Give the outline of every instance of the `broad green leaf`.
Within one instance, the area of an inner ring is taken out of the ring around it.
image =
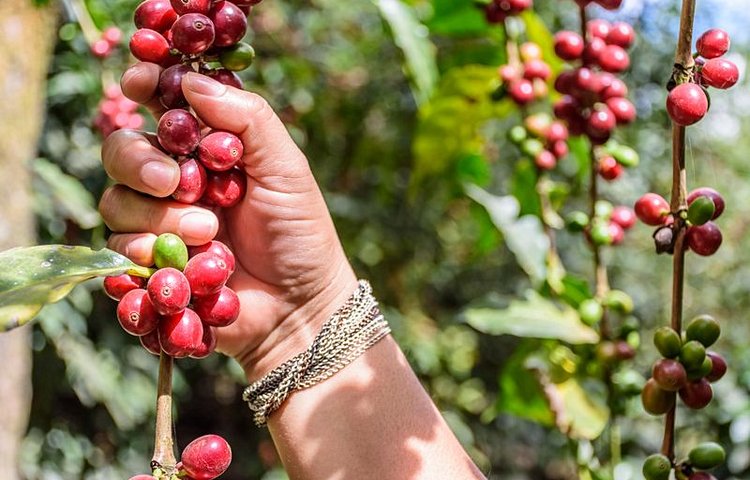
[[[521,207],[518,200],[512,196],[497,197],[474,185],[468,185],[466,189],[467,195],[478,203],[486,208],[493,222],[503,235],[506,244],[523,270],[528,274],[533,284],[538,285],[545,280],[547,272],[547,257],[550,247],[549,238],[545,235],[543,227],[539,218],[533,215],[526,215],[519,217]]]
[[[481,332],[492,335],[511,335],[525,338],[556,339],[572,344],[593,344],[598,342],[599,336],[594,330],[582,323],[577,311],[564,304],[561,309],[556,304],[533,291],[527,291],[525,299],[512,301],[506,309],[488,308],[472,308],[466,311],[465,315],[467,323]]]
[[[32,320],[46,304],[57,302],[66,296],[77,284],[96,277],[114,275],[125,273],[146,277],[150,275],[150,269],[137,265],[118,253],[105,249],[94,251],[87,247],[76,247],[57,245],[22,247],[13,249],[0,253],[0,332],[9,330],[25,324]]]
[[[34,172],[37,178],[43,182],[48,194],[47,196],[52,206],[65,218],[71,219],[83,229],[91,229],[101,224],[101,218],[96,208],[96,202],[92,194],[75,177],[65,174],[60,167],[42,158],[38,158],[33,163]]]
[[[510,193],[517,198],[520,204],[520,215],[530,215],[541,216],[541,204],[539,195],[536,190],[538,177],[537,169],[528,158],[522,157],[516,164],[514,172],[511,181],[511,186]]]
[[[569,138],[568,142],[570,151],[570,157],[575,160],[576,166],[576,176],[579,184],[587,186],[591,170],[591,158],[590,145],[586,139],[582,136],[575,136]]]
[[[490,27],[485,19],[481,9],[475,5],[473,0],[433,0],[433,16],[428,23],[431,32],[441,35],[461,36],[476,35],[486,33]]]
[[[498,413],[506,413],[531,420],[545,426],[554,426],[554,416],[534,369],[530,368],[528,360],[537,350],[537,342],[527,342],[521,344],[505,364],[499,376],[499,391],[495,408]]]
[[[555,411],[558,428],[571,438],[592,440],[598,438],[604,430],[609,419],[609,411],[603,400],[593,393],[591,388],[584,388],[575,377],[566,381],[548,386],[556,391],[562,401],[560,405],[563,409]]]
[[[412,79],[414,95],[418,103],[424,103],[431,97],[438,80],[438,70],[436,62],[436,49],[429,38],[429,30],[417,18],[412,8],[399,0],[374,0],[382,16],[389,25],[396,44],[404,53],[407,70]]]

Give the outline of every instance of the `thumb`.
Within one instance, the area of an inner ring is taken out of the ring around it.
[[[183,79],[182,88],[187,100],[199,118],[209,127],[230,132],[239,136],[244,146],[244,155],[243,159],[245,172],[261,184],[272,179],[276,187],[283,185],[287,188],[297,189],[303,183],[314,181],[306,158],[293,141],[285,127],[265,99],[254,93],[227,86],[208,77],[197,73],[188,73]]]

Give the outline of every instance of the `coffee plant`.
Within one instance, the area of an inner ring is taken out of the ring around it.
[[[174,201],[226,208],[244,197],[244,179],[235,166],[245,147],[232,132],[202,130],[180,88],[183,75],[195,71],[238,89],[247,81],[271,102],[310,159],[356,271],[371,280],[409,360],[473,458],[491,478],[678,479],[745,478],[749,382],[743,373],[750,362],[742,347],[748,331],[740,320],[746,306],[744,252],[745,144],[743,36],[729,18],[744,14],[711,0],[687,1],[377,0],[352,8],[339,2],[142,1],[63,0],[63,22],[50,73],[48,120],[33,167],[41,243],[104,246],[104,229],[92,205],[107,183],[96,160],[100,140],[118,129],[148,129],[182,170]],[[234,255],[220,242],[189,248],[176,234],[159,236],[148,268],[109,251],[51,245],[0,253],[0,325],[6,330],[40,317],[34,336],[39,382],[49,383],[71,414],[62,419],[50,393],[39,393],[20,464],[26,478],[222,478],[284,478],[268,435],[253,431],[237,390],[245,379],[213,355],[216,331],[237,319],[238,297],[226,284],[233,268]],[[158,119],[122,95],[117,79],[133,58],[161,64]],[[671,152],[674,182],[667,184]],[[45,378],[45,370],[67,373]]]

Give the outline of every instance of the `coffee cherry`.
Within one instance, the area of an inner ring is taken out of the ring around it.
[[[726,459],[726,454],[724,448],[720,445],[714,442],[705,442],[696,446],[688,453],[688,458],[692,467],[702,470],[710,470],[724,463]]]
[[[625,98],[628,94],[628,89],[626,84],[622,80],[615,78],[607,85],[601,90],[600,95],[601,99],[605,101],[611,98]]]
[[[584,42],[582,37],[578,33],[570,31],[560,31],[555,36],[554,50],[558,57],[564,60],[572,61],[580,58],[584,49]]]
[[[190,355],[191,358],[200,359],[205,358],[215,351],[217,342],[216,333],[213,327],[203,324],[203,335],[200,346]]]
[[[172,36],[172,45],[180,52],[187,55],[196,55],[205,52],[213,44],[215,36],[215,29],[213,24],[207,16],[199,13],[189,13],[180,17],[171,28]]]
[[[699,342],[706,348],[714,344],[719,337],[721,332],[721,329],[718,322],[714,318],[709,315],[700,315],[689,322],[686,332],[686,337],[688,341],[694,340]]]
[[[581,320],[588,325],[595,325],[603,318],[604,310],[600,302],[594,299],[586,299],[579,305],[578,310]]]
[[[188,259],[188,253],[186,245],[179,236],[169,233],[165,233],[158,236],[154,244],[153,249],[154,262],[157,268],[164,268],[171,267],[181,271],[183,270]]]
[[[184,158],[179,162],[180,172],[180,180],[176,189],[172,194],[172,198],[180,202],[190,204],[196,203],[202,196],[205,192],[207,185],[207,176],[205,168],[200,162],[193,158]]]
[[[534,98],[533,83],[526,79],[521,79],[511,83],[508,89],[508,93],[515,102],[520,105],[524,105],[533,101]]]
[[[186,473],[195,480],[211,480],[223,474],[227,469],[231,463],[232,455],[231,449],[227,442],[221,437],[217,435],[205,435],[194,440],[186,446],[181,455],[181,462]]]
[[[712,383],[719,381],[726,373],[728,369],[726,361],[722,356],[715,352],[709,351],[707,353],[707,357],[711,359],[711,370],[705,378]]]
[[[245,173],[235,168],[231,170],[223,172],[208,172],[207,185],[206,190],[201,200],[209,205],[225,208],[229,208],[240,202],[245,196],[247,185],[247,179]]]
[[[630,360],[634,358],[636,354],[635,350],[627,341],[616,341],[615,346],[616,358],[621,361]]]
[[[628,207],[622,206],[618,206],[614,208],[610,219],[624,229],[627,230],[631,228],[635,225],[636,220],[636,216],[634,211]]]
[[[693,369],[687,371],[688,378],[691,382],[705,377],[710,374],[713,367],[711,358],[706,355],[703,362],[699,368]]]
[[[656,226],[664,224],[670,212],[670,208],[669,204],[664,198],[657,194],[653,193],[647,193],[638,199],[634,207],[636,215],[642,222],[648,225]]]
[[[240,42],[235,45],[226,49],[220,54],[219,59],[224,68],[231,71],[241,71],[246,69],[253,63],[255,56],[255,51],[252,46],[244,42]]]
[[[169,0],[144,0],[136,9],[134,15],[134,22],[137,28],[142,29],[142,28],[149,29],[159,32],[163,32],[169,29],[176,20],[178,16],[172,7]]]
[[[569,133],[567,128],[563,122],[557,121],[551,122],[544,135],[544,136],[548,142],[553,143],[560,141],[565,141],[569,138]]]
[[[156,478],[151,475],[144,474],[140,474],[130,478],[129,480],[156,480]]]
[[[701,70],[701,80],[703,84],[716,88],[723,89],[727,89],[733,87],[739,79],[739,71],[737,66],[731,61],[721,58],[715,58],[707,61]]]
[[[213,131],[203,138],[198,145],[198,157],[202,164],[207,168],[214,171],[225,171],[233,168],[242,157],[244,153],[244,148],[240,139],[235,135],[231,133],[222,131]]]
[[[197,297],[209,295],[219,292],[228,279],[231,273],[226,263],[219,257],[214,256],[210,253],[200,253],[188,261],[184,271],[191,290],[193,295]]]
[[[598,63],[603,70],[607,72],[618,73],[622,72],[628,69],[630,65],[630,58],[626,50],[617,45],[608,45],[599,56]]]
[[[702,34],[698,39],[696,43],[696,48],[700,56],[707,59],[711,59],[723,56],[730,49],[730,36],[726,31],[719,29],[710,29]]]
[[[191,258],[199,254],[208,252],[224,261],[231,273],[235,272],[235,267],[236,263],[234,254],[231,251],[224,243],[215,240],[199,246],[191,246],[188,251]]]
[[[141,288],[146,284],[146,280],[142,277],[138,277],[127,274],[120,275],[105,277],[103,284],[104,290],[107,295],[114,300],[119,301],[130,291]]]
[[[543,55],[542,49],[537,43],[533,42],[525,42],[520,45],[519,50],[520,56],[523,61],[526,62],[534,60],[542,59]]]
[[[160,144],[166,151],[175,155],[187,155],[193,152],[197,147],[200,141],[200,127],[196,118],[190,113],[185,110],[179,109],[174,109],[166,112],[159,121],[157,129],[157,137]]]
[[[699,85],[690,83],[686,83],[677,86],[669,92],[667,99],[667,110],[670,117],[676,124],[683,126],[688,126],[696,123],[704,117],[708,109],[708,100],[706,95]]]
[[[201,347],[203,339],[203,327],[200,318],[193,310],[187,308],[180,312],[165,316],[158,325],[159,340],[162,350],[167,354],[177,358],[183,358],[192,354]]]
[[[716,209],[713,200],[708,197],[702,196],[695,199],[689,205],[687,213],[687,219],[693,226],[703,225],[713,218]]]
[[[238,296],[231,288],[224,286],[219,292],[211,295],[195,298],[193,306],[195,311],[206,325],[217,327],[225,327],[235,322],[238,318],[240,311],[240,304]]]
[[[611,155],[622,165],[629,168],[637,167],[639,163],[640,159],[639,155],[634,149],[624,145],[619,144],[615,147],[609,149]]]
[[[625,22],[617,22],[612,24],[606,39],[608,44],[617,45],[625,49],[629,48],[635,42],[635,32],[632,26]]]
[[[593,38],[597,38],[606,39],[608,36],[611,28],[611,24],[607,21],[603,19],[592,19],[587,22],[586,26],[587,34]]]
[[[225,85],[231,86],[235,88],[242,89],[243,87],[243,83],[240,77],[236,73],[226,69],[221,68],[221,69],[210,70],[204,73],[204,74]]]
[[[585,44],[583,55],[583,65],[593,65],[598,64],[607,47],[605,40],[597,37],[593,37]]]
[[[236,44],[244,37],[247,30],[248,23],[245,15],[235,4],[230,1],[218,1],[212,8],[208,16],[214,24],[216,33],[214,45],[220,47],[227,47]]]
[[[616,118],[612,111],[605,105],[600,105],[595,107],[587,121],[587,132],[597,135],[607,135],[616,127]]]
[[[701,187],[690,192],[687,199],[689,205],[693,203],[698,197],[708,197],[713,201],[715,208],[714,214],[711,219],[715,219],[722,215],[725,208],[725,203],[723,198],[720,193],[713,189],[708,187]]]
[[[699,341],[689,341],[682,346],[679,357],[680,361],[687,370],[694,370],[700,368],[706,357],[705,348]]]
[[[551,75],[551,70],[548,64],[540,59],[534,59],[527,61],[524,65],[524,70],[523,77],[529,80],[538,79],[547,80]]]
[[[614,10],[618,9],[621,5],[623,0],[596,0],[597,5],[598,4],[602,7],[608,10]]]
[[[611,156],[606,156],[599,159],[597,163],[597,171],[601,177],[609,181],[612,181],[620,177],[623,172],[622,166]]]
[[[665,455],[659,454],[653,454],[646,459],[643,465],[642,472],[646,480],[669,480],[672,467],[671,461]]]
[[[662,356],[666,358],[677,358],[680,354],[682,347],[682,341],[679,334],[670,327],[664,326],[655,331],[653,340],[657,349]]]
[[[553,154],[558,160],[564,158],[569,153],[569,149],[568,145],[566,141],[557,141],[552,144],[551,150]]]
[[[688,477],[688,480],[718,480],[714,476],[706,472],[695,472]]]
[[[706,407],[711,401],[713,396],[713,392],[711,387],[707,380],[703,379],[689,382],[679,391],[679,395],[685,405],[692,409],[701,409]]]
[[[613,113],[616,119],[617,124],[627,124],[634,121],[637,113],[635,107],[628,99],[620,97],[611,97],[605,101],[607,106]]]
[[[159,356],[162,350],[159,340],[158,327],[151,332],[139,337],[140,342],[143,347],[150,353],[154,355]]]
[[[183,15],[193,13],[198,13],[205,14],[208,12],[212,2],[211,0],[170,0],[172,8],[180,15]]]
[[[158,32],[150,29],[143,28],[136,31],[131,38],[129,45],[131,53],[140,61],[155,63],[159,64],[165,61],[169,57],[170,53],[169,45],[166,39]]]
[[[188,106],[187,100],[186,100],[182,90],[182,80],[187,73],[193,72],[193,69],[188,66],[182,64],[178,64],[165,69],[160,75],[158,87],[160,103],[167,109],[171,109],[182,108]]]
[[[690,249],[699,255],[704,256],[709,256],[714,254],[721,246],[723,239],[721,232],[717,226],[712,222],[708,222],[703,225],[693,226],[688,229],[686,240]]]
[[[660,388],[654,379],[650,378],[646,383],[641,394],[642,403],[646,412],[653,415],[660,415],[664,414],[674,406],[675,400],[675,392],[668,392]]]
[[[190,285],[185,275],[177,269],[171,268],[163,268],[154,273],[149,280],[147,287],[149,297],[157,312],[162,315],[170,315],[175,314],[185,309],[189,303],[191,294]]]
[[[128,333],[135,336],[141,336],[153,331],[156,328],[159,321],[159,315],[149,299],[146,290],[142,289],[136,289],[127,293],[122,299],[117,307],[117,318],[123,329]]]
[[[666,359],[660,359],[654,366],[652,372],[653,378],[661,389],[671,392],[676,392],[685,386],[688,380],[686,371],[682,364],[676,360]]]
[[[534,161],[535,165],[541,170],[545,170],[546,171],[554,169],[557,163],[557,159],[553,153],[547,150],[543,150],[535,156]]]

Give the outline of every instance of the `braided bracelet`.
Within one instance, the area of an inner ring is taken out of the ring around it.
[[[390,328],[379,309],[377,301],[373,296],[370,284],[364,280],[360,280],[358,288],[342,307],[333,314],[326,322],[307,350],[298,354],[246,388],[243,393],[243,400],[247,402],[253,414],[254,423],[259,427],[265,426],[270,415],[279,408],[292,392],[310,387],[327,379],[348,365],[381,339],[390,333]]]

